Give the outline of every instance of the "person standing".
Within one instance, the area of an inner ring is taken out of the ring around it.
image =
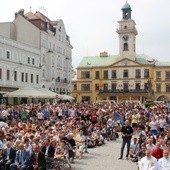
[[[119,159],[123,159],[123,154],[125,145],[127,144],[127,150],[126,157],[128,160],[128,157],[130,149],[131,140],[133,132],[133,130],[131,126],[130,127],[130,123],[128,119],[127,121],[126,119],[125,124],[121,129],[122,135],[122,140],[123,138],[122,142],[121,151]]]
[[[145,153],[146,156],[142,158],[141,159],[138,163],[139,167],[139,170],[158,170],[158,163],[156,158],[151,155],[151,152],[148,148]]]
[[[169,151],[168,150],[164,150],[163,155],[163,157],[158,160],[158,169],[161,170],[169,170],[170,168],[170,160]]]

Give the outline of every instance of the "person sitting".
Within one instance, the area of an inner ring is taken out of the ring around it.
[[[74,161],[75,153],[76,143],[73,137],[73,133],[69,133],[67,136],[67,142],[69,145],[69,158],[71,158],[71,162],[73,163]]]
[[[76,140],[77,152],[79,156],[79,159],[82,159],[83,151],[85,147],[85,135],[84,137],[83,132],[80,128],[79,133],[76,137],[75,142]]]
[[[54,160],[59,161],[64,161],[64,164],[66,162],[71,170],[71,165],[69,159],[69,147],[66,141],[65,140],[61,140],[61,145],[57,147],[54,157]]]
[[[16,153],[15,163],[14,161],[14,163],[10,165],[10,170],[18,170],[16,169],[22,170],[26,170],[27,166],[28,168],[29,162],[29,157],[30,159],[29,154],[29,152],[24,149],[24,144],[22,143],[19,144],[19,149]]]
[[[132,144],[131,142],[129,154],[131,159],[132,159],[133,162],[137,162],[137,157],[139,150],[139,144],[136,137],[135,139],[134,137]]]
[[[3,158],[0,162],[0,169],[3,167],[5,167],[6,170],[10,170],[10,166],[13,162],[14,163],[16,155],[16,151],[12,148],[12,143],[9,141],[6,142],[6,147],[3,152]]]
[[[153,150],[151,154],[153,155],[151,156],[153,156],[158,160],[163,157],[163,149],[160,148],[161,146],[159,142],[157,142],[156,145],[155,149]]]
[[[50,168],[51,164],[52,160],[53,161],[55,150],[55,148],[51,145],[50,140],[51,139],[47,139],[45,140],[45,144],[42,148],[42,151],[45,155],[47,167]]]
[[[42,152],[41,151],[40,146],[36,145],[34,145],[33,148],[33,152],[31,153],[30,164],[30,166],[26,169],[29,170],[46,170],[46,163],[45,154]]]

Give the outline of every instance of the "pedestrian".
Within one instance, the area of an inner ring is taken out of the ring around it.
[[[133,132],[133,130],[131,126],[130,127],[130,123],[128,119],[127,121],[126,119],[125,124],[121,129],[122,135],[122,140],[123,138],[122,142],[121,151],[119,159],[123,159],[123,154],[125,145],[127,144],[127,148],[126,159],[128,159],[128,157],[130,149],[131,140]]]

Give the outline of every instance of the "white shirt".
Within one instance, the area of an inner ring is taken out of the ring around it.
[[[158,160],[158,164],[159,170],[170,170],[170,158],[169,156],[167,160],[165,157],[163,157]]]
[[[158,170],[158,164],[157,159],[152,156],[149,158],[147,158],[146,156],[142,158],[141,159],[139,162],[139,170]]]
[[[48,156],[48,152],[50,145],[48,145],[47,147],[46,145],[46,150],[45,155]]]

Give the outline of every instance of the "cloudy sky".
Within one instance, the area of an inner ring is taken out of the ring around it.
[[[70,37],[71,42],[74,48],[72,53],[73,63],[73,67],[76,68],[80,62],[83,56],[92,56],[99,55],[99,53],[103,51],[107,51],[109,55],[118,54],[118,34],[116,33],[116,29],[118,26],[117,20],[118,21],[122,19],[122,13],[121,9],[124,4],[127,0],[6,0],[1,2],[0,9],[1,13],[0,16],[0,22],[12,22],[14,18],[14,13],[23,8],[25,12],[29,12],[31,7],[32,12],[38,11],[42,5],[45,9],[44,13],[45,12],[51,20],[62,19],[64,22],[67,33]],[[144,53],[151,57],[159,60],[160,61],[170,61],[170,21],[169,17],[170,7],[170,0],[128,0],[128,2],[131,6],[132,10],[132,19],[137,23],[136,27],[138,31],[137,42],[136,40],[137,53],[140,54]]]

